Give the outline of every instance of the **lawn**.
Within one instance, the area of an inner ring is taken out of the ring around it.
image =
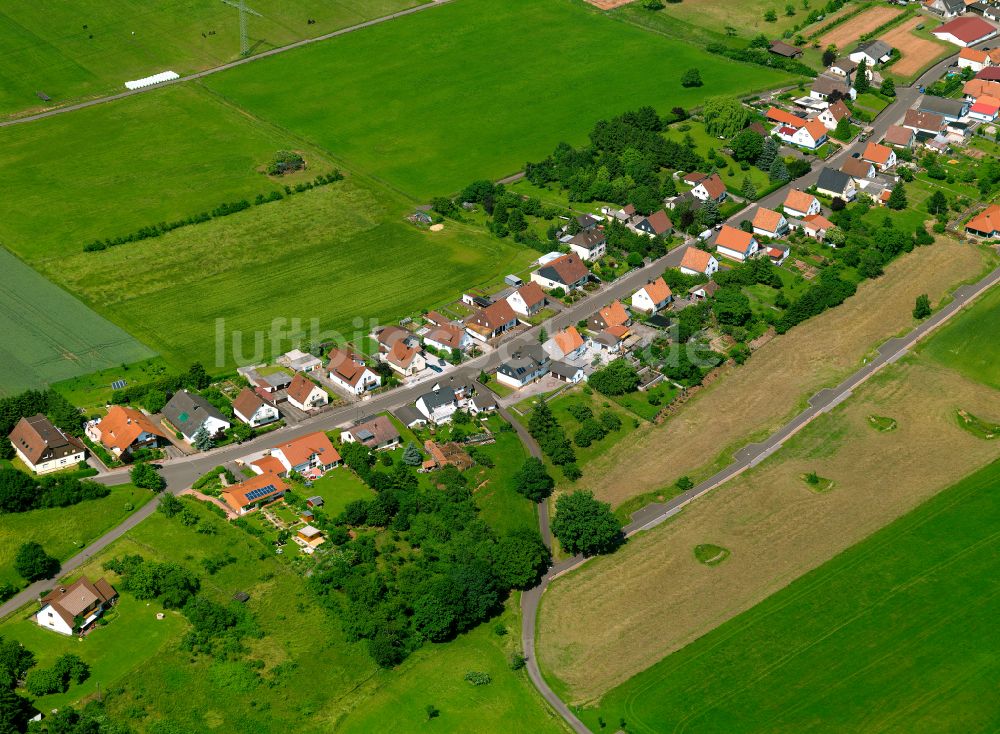
[[[331,471],[318,480],[314,481],[312,488],[303,488],[301,491],[304,496],[321,496],[325,501],[323,508],[323,512],[330,517],[336,517],[350,502],[361,499],[370,500],[374,498],[374,492],[366,485],[350,470],[345,467],[341,467]]]
[[[212,77],[205,84],[240,106],[301,135],[362,169],[420,198],[456,191],[476,178],[498,178],[521,170],[525,162],[546,156],[561,139],[579,145],[596,120],[645,103],[666,110],[673,106],[693,107],[709,96],[749,92],[747,76],[759,90],[789,81],[786,73],[731,62],[680,42],[608,18],[579,3],[520,0],[464,0],[429,12],[268,59]],[[700,88],[681,88],[680,75],[690,67],[699,67],[705,85]],[[290,81],[295,93],[295,104],[288,104]],[[496,64],[501,49],[504,64]]]
[[[63,561],[75,555],[81,548],[121,522],[136,509],[152,499],[152,492],[125,484],[113,486],[109,495],[101,499],[85,501],[69,507],[33,510],[25,513],[0,514],[0,583],[10,582],[20,586],[24,583],[13,569],[13,558],[19,546],[28,541],[39,541],[49,554]]]
[[[731,156],[722,153],[722,149],[728,145],[729,140],[720,140],[707,133],[703,123],[690,121],[671,126],[666,137],[677,142],[683,142],[689,135],[694,142],[696,151],[701,155],[706,157],[709,149],[713,149],[717,152],[716,160],[720,159],[726,162],[726,167],[720,166],[719,174],[730,193],[740,196],[744,178],[749,177],[759,194],[765,191],[771,184],[768,174],[754,166],[750,166],[746,171],[741,170],[740,164],[734,161]],[[683,182],[679,182],[679,190],[685,188]]]
[[[664,379],[651,388],[644,391],[638,391],[619,396],[615,396],[611,398],[614,402],[643,419],[651,422],[666,406],[670,404],[679,392],[668,380]],[[655,400],[655,404],[650,402],[651,398]]]
[[[0,332],[4,337],[0,350],[0,397],[124,363],[151,357],[153,352],[121,329],[103,318],[78,300],[42,277],[7,251],[0,247]]]
[[[113,391],[112,384],[120,380],[125,380],[128,385],[146,383],[165,375],[168,371],[166,363],[158,357],[130,364],[120,364],[55,383],[51,386],[66,398],[69,402],[90,414],[98,411],[110,402]]]
[[[70,3],[5,3],[0,15],[0,116],[69,102],[77,98],[124,91],[124,81],[140,78],[169,69],[184,75],[238,58],[240,49],[236,11],[220,3],[173,0],[151,4],[132,0],[81,0]],[[249,33],[254,54],[307,37],[311,37],[418,4],[412,0],[367,0],[363,4],[346,0],[256,0],[247,4],[262,15],[250,19]],[[45,104],[35,93],[42,91],[53,100]]]
[[[499,533],[525,528],[538,529],[538,523],[534,505],[513,489],[513,475],[517,472],[528,455],[516,433],[495,431],[496,444],[482,446],[478,449],[492,458],[495,464],[492,469],[477,467],[469,471],[469,485],[474,491],[481,518]]]
[[[695,2],[668,3],[663,10],[652,12],[642,7],[643,3],[633,3],[611,13],[635,23],[660,29],[664,32],[690,38],[694,37],[701,41],[725,42],[730,38],[726,36],[726,29],[731,27],[735,35],[750,37],[763,32],[770,38],[780,38],[784,31],[803,21],[808,13],[797,1],[794,5],[795,14],[790,16],[785,13],[783,4],[769,0],[744,0],[734,3],[723,0],[699,0]],[[774,9],[778,14],[775,22],[764,22],[764,12]]]
[[[958,371],[967,377],[1000,390],[1000,289],[994,288],[982,296],[969,308],[956,317],[922,347],[922,351],[936,361]],[[962,406],[972,410],[975,406]]]
[[[585,448],[574,445],[577,461],[586,476],[586,465],[594,458],[603,454],[624,438],[635,428],[638,421],[630,411],[616,404],[612,399],[597,393],[587,386],[563,392],[550,402],[550,408],[571,441],[582,424],[569,413],[569,408],[573,405],[582,405],[590,407],[596,417],[607,410],[617,415],[622,421],[622,428],[609,434]],[[555,472],[552,476],[561,477],[561,472]]]
[[[598,715],[609,721],[627,720],[630,731],[649,732],[687,730],[703,732],[846,731],[987,731],[1000,718],[1000,707],[991,683],[1000,675],[994,620],[1000,557],[1000,539],[995,531],[1000,518],[1000,461],[967,478],[719,628],[606,694],[599,709],[587,711],[583,717],[595,730]]]

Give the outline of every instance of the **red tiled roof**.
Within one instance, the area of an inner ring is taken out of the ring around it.
[[[601,318],[607,326],[615,326],[624,324],[628,322],[629,316],[623,305],[617,300],[598,310]]]
[[[990,235],[996,232],[1000,232],[1000,205],[992,205],[968,222],[965,228]]]
[[[288,489],[288,485],[275,474],[269,472],[258,475],[243,482],[222,489],[223,500],[238,512],[253,502],[264,500],[277,496]],[[267,490],[266,493],[260,495],[251,500],[246,496],[255,490]]]
[[[718,173],[714,173],[698,183],[698,186],[704,187],[710,197],[717,198],[726,192],[726,187]]]
[[[779,212],[761,207],[757,211],[752,222],[752,226],[769,232],[776,232],[781,222],[782,216]]]
[[[530,308],[542,302],[546,299],[546,295],[544,291],[538,283],[532,281],[519,288],[517,292],[524,301],[527,307]]]
[[[892,148],[873,142],[869,142],[867,145],[862,157],[865,160],[878,164],[885,165],[893,154]]]
[[[315,453],[321,464],[326,465],[337,463],[342,459],[325,433],[315,432],[295,439],[275,448],[280,450],[292,467],[305,463]]]
[[[102,444],[108,448],[116,448],[120,451],[124,451],[133,444],[140,434],[145,432],[165,438],[163,431],[159,428],[142,412],[133,408],[125,406],[113,405],[97,427],[100,433]]]
[[[805,120],[791,113],[776,107],[771,107],[766,114],[767,119],[784,124],[789,125],[797,129],[805,125]]]
[[[683,255],[681,263],[681,267],[703,273],[705,273],[709,266],[712,257],[710,253],[704,251],[694,247],[688,247]]]
[[[716,240],[716,246],[725,248],[734,251],[744,253],[748,251],[753,240],[753,234],[724,224]]]
[[[807,212],[812,204],[815,200],[814,196],[805,192],[795,189],[789,191],[783,204],[786,209],[791,209],[796,211]]]
[[[314,389],[318,389],[316,385],[307,377],[301,373],[297,373],[293,378],[291,383],[287,391],[288,397],[299,403],[304,403],[308,398]]]
[[[653,303],[658,304],[668,300],[672,294],[671,290],[662,277],[660,277],[647,283],[643,288]]]
[[[575,326],[571,326],[554,335],[553,339],[558,347],[564,355],[573,352],[583,345],[584,341]]]

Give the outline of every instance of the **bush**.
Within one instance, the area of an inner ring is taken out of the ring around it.
[[[623,395],[637,390],[640,380],[634,365],[622,358],[618,358],[609,363],[606,367],[596,371],[589,377],[589,384],[596,390],[605,395],[612,396]]]
[[[466,673],[464,679],[475,686],[482,686],[490,684],[492,682],[492,678],[488,673],[476,671],[471,671]]]

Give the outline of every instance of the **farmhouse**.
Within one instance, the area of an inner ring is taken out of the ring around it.
[[[637,216],[630,222],[629,227],[635,231],[645,234],[651,237],[667,236],[673,230],[673,226],[672,222],[667,214],[663,209],[655,212],[647,217]]]
[[[465,350],[471,343],[471,339],[464,329],[454,324],[446,322],[431,327],[423,336],[424,344],[440,351]]]
[[[915,133],[912,129],[899,125],[891,125],[888,129],[883,139],[883,144],[895,147],[911,148],[915,140]]]
[[[37,475],[74,467],[86,457],[86,451],[84,445],[77,438],[66,434],[54,425],[42,413],[29,417],[22,417],[8,437],[17,456]]]
[[[111,405],[107,414],[101,421],[88,423],[86,433],[90,439],[102,445],[116,457],[126,456],[136,449],[145,448],[155,448],[166,443],[167,439],[162,430],[153,423],[151,419],[139,410],[127,406]]]
[[[573,252],[584,260],[589,262],[597,260],[606,253],[606,238],[602,230],[588,229],[578,232],[565,242]]]
[[[537,283],[543,288],[549,290],[560,288],[567,292],[578,289],[583,287],[590,277],[590,272],[579,257],[574,252],[554,259],[531,273],[531,280]]]
[[[355,395],[359,395],[381,385],[381,377],[376,373],[367,367],[364,358],[351,350],[343,348],[335,348],[330,352],[327,367],[328,378],[337,386]]]
[[[40,626],[68,636],[85,631],[96,622],[105,609],[113,605],[118,596],[116,591],[103,577],[92,583],[87,577],[82,577],[72,584],[57,587],[40,599],[41,608],[34,616],[36,623]]]
[[[753,232],[756,234],[773,238],[780,237],[788,231],[789,226],[786,218],[779,212],[767,208],[759,207],[752,221]]]
[[[869,68],[877,64],[886,62],[890,59],[892,51],[892,47],[884,41],[880,40],[869,40],[858,44],[856,50],[849,55],[849,59],[859,64],[863,59]]]
[[[389,418],[381,415],[357,424],[341,432],[341,443],[347,443],[358,442],[373,450],[391,449],[401,444],[402,439],[400,434]]]
[[[819,200],[814,196],[798,189],[793,189],[788,191],[782,206],[785,214],[793,217],[802,218],[814,214],[820,213],[821,207]]]
[[[856,195],[856,186],[852,178],[843,172],[825,167],[821,171],[815,188],[818,192],[834,198],[840,198],[846,201],[852,201]]]
[[[165,419],[190,443],[198,432],[203,428],[210,437],[220,437],[231,425],[230,421],[213,405],[200,395],[191,393],[186,390],[181,390],[176,393],[166,405],[162,412]]]
[[[971,15],[956,18],[932,30],[931,33],[940,39],[962,47],[974,46],[997,35],[997,28],[982,18]]]
[[[511,306],[506,300],[500,300],[482,309],[468,318],[465,323],[466,329],[470,336],[484,342],[494,338],[514,327],[518,324],[518,319]]]
[[[547,297],[541,286],[535,282],[531,282],[520,287],[509,295],[506,300],[516,314],[524,316],[532,316],[538,313],[547,303]]]
[[[613,301],[593,314],[588,321],[588,327],[593,331],[600,331],[612,326],[621,326],[631,324],[631,317],[620,301]]]
[[[586,347],[586,343],[575,326],[571,326],[558,332],[545,343],[546,351],[555,359],[574,359],[582,355]]]
[[[753,234],[724,224],[716,239],[715,245],[717,254],[739,262],[744,262],[756,255],[759,249],[759,245]]]
[[[282,497],[288,489],[288,485],[279,477],[273,473],[267,472],[248,479],[240,483],[223,488],[222,493],[222,499],[239,515],[246,514]]]
[[[433,390],[420,396],[416,401],[415,407],[427,421],[437,424],[449,422],[453,414],[458,408],[458,401],[454,390],[447,387],[436,386]]]
[[[1000,61],[1000,51],[994,50],[982,50],[970,48],[963,48],[960,52],[958,58],[958,65],[962,68],[970,68],[975,72],[979,72],[986,68],[994,65]]]
[[[646,314],[654,314],[667,307],[672,299],[672,291],[661,276],[654,280],[650,280],[631,297],[631,308]]]
[[[724,183],[718,173],[714,173],[700,180],[689,193],[700,201],[705,201],[712,200],[719,203],[725,200],[728,194]]]
[[[966,223],[966,231],[975,236],[986,238],[995,238],[1000,237],[1000,205],[992,205]]]
[[[253,390],[248,387],[243,389],[233,402],[233,408],[234,416],[246,424],[254,428],[279,420],[280,415],[278,409],[271,403],[265,400]]]
[[[303,374],[299,373],[294,376],[287,392],[289,404],[303,411],[309,411],[325,405],[330,401],[327,393]]]
[[[549,370],[550,360],[548,355],[540,344],[528,344],[517,351],[510,358],[499,365],[496,374],[497,381],[508,386],[519,388],[544,376]]]
[[[895,151],[891,148],[874,142],[869,142],[862,156],[862,160],[871,163],[880,171],[884,171],[895,166],[897,162]]]
[[[829,130],[834,130],[839,122],[845,118],[850,119],[851,113],[843,101],[838,100],[818,114],[817,118]]]
[[[711,277],[719,268],[719,262],[709,253],[694,247],[688,247],[684,252],[681,262],[680,267],[681,272],[688,275],[694,275],[699,274]]]

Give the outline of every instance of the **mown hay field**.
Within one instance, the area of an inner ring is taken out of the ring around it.
[[[996,326],[1000,321],[1000,289],[994,288],[968,307],[963,317],[954,319],[923,347],[923,352],[936,361],[957,370],[970,379],[976,380],[996,389],[1000,389],[1000,339]],[[983,328],[984,324],[991,324],[994,328]]]

